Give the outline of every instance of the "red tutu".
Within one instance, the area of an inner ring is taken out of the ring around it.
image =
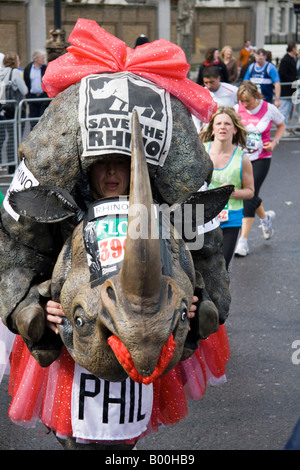
[[[55,362],[47,368],[41,368],[30,354],[20,335],[16,337],[11,357],[11,366],[9,386],[9,393],[12,397],[8,415],[14,423],[30,427],[34,427],[39,419],[46,427],[53,430],[60,437],[72,436],[71,409],[71,397],[74,367],[74,362],[65,348]],[[175,424],[186,417],[188,413],[187,399],[193,399],[197,400],[203,397],[207,385],[217,385],[226,381],[225,368],[230,356],[230,350],[226,330],[223,324],[217,333],[210,335],[208,339],[201,341],[197,351],[187,360],[178,364],[174,369],[153,383],[153,404],[151,418],[144,435],[158,430],[159,425]]]

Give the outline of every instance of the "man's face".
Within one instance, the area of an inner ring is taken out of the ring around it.
[[[264,65],[266,61],[266,56],[261,53],[260,54],[256,54],[255,56],[256,60],[256,62],[260,67]]]
[[[214,92],[215,92],[219,89],[220,85],[220,77],[216,78],[208,77],[204,77],[203,79],[203,83],[204,85],[209,91]]]
[[[297,56],[298,52],[298,45],[296,44],[293,49],[293,51],[292,51],[295,57]]]
[[[92,167],[90,173],[90,177],[91,191],[92,195],[95,199],[99,199],[103,197],[110,197],[124,195],[128,194],[128,190],[130,178],[130,158],[123,156],[109,156],[95,163]]]
[[[45,55],[39,55],[36,60],[36,64],[39,66],[41,66],[45,64]]]

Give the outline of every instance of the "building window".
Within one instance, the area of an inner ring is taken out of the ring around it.
[[[285,8],[281,8],[280,11],[280,31],[278,31],[282,33],[286,32],[286,10]]]
[[[274,8],[270,7],[272,8],[269,8],[269,16],[268,18],[269,22],[268,27],[269,34],[271,34],[273,30],[273,24],[274,12]]]

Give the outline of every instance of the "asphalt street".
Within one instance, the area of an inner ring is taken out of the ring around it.
[[[227,383],[219,387],[209,387],[202,401],[189,403],[189,416],[174,427],[167,427],[147,437],[137,445],[138,450],[184,450],[188,451],[207,450],[282,450],[300,416],[299,384],[300,364],[292,359],[297,351],[292,347],[300,341],[299,246],[300,218],[299,203],[300,147],[298,141],[282,142],[275,150],[270,171],[261,193],[265,208],[276,211],[275,234],[272,240],[265,242],[257,219],[249,240],[250,254],[245,258],[234,258],[231,286],[232,301],[230,314],[226,324],[231,350],[231,356],[227,369]],[[10,399],[7,394],[7,376],[0,385],[0,450],[61,450],[54,436],[39,424],[35,429],[25,429],[15,425],[6,417]]]

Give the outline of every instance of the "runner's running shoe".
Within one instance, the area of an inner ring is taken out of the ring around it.
[[[235,255],[243,257],[248,255],[249,253],[248,240],[244,238],[245,239],[242,239],[240,238],[236,247],[235,251]]]
[[[273,235],[274,234],[273,223],[275,219],[275,215],[276,216],[274,211],[271,210],[266,212],[266,215],[265,219],[259,219],[261,220],[261,224],[260,226],[262,229],[265,240],[269,240]]]

